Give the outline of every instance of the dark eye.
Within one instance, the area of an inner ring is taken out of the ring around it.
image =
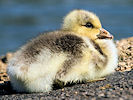
[[[83,25],[88,28],[93,28],[93,25],[89,22],[87,22],[86,25]]]

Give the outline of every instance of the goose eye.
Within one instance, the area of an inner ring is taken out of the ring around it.
[[[88,28],[93,28],[93,25],[89,22],[87,22],[86,25],[83,25]]]

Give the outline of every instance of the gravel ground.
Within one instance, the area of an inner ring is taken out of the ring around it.
[[[120,72],[117,72],[112,75],[106,77],[106,80],[101,81],[93,82],[82,84],[78,84],[71,86],[66,87],[62,89],[60,89],[54,90],[48,93],[42,93],[22,94],[14,94],[2,95],[0,96],[1,100],[16,99],[21,99],[32,100],[30,99],[37,100],[42,100],[46,99],[57,100],[64,100],[62,99],[69,100],[76,100],[74,99],[87,100],[89,99],[94,100],[98,99],[118,100],[133,100],[133,70],[125,72],[122,73]]]
[[[85,100],[105,100],[103,99],[112,100],[133,100],[133,36],[132,38],[124,39],[121,40],[116,42],[119,53],[119,63],[115,73],[111,75],[107,76],[105,80],[93,82],[84,83],[76,84],[69,85],[63,88],[53,87],[56,88],[52,91],[45,93],[30,93],[32,94],[24,93],[16,93],[13,91],[12,90],[10,86],[10,81],[8,76],[6,73],[6,68],[8,59],[10,59],[12,55],[11,53],[7,53],[7,55],[5,56],[0,57],[0,100],[21,99],[32,100],[43,100],[47,99],[56,100],[73,100],[78,99]]]

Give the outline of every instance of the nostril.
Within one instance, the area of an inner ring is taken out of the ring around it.
[[[108,34],[108,30],[107,32],[106,30],[102,28],[101,31],[102,34]]]
[[[105,33],[105,31],[101,32],[104,33]]]
[[[105,34],[107,34],[107,32],[105,31],[102,32]]]

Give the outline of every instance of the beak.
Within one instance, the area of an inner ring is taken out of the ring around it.
[[[100,34],[97,35],[98,39],[113,39],[113,36],[106,30],[102,28],[100,30]]]

